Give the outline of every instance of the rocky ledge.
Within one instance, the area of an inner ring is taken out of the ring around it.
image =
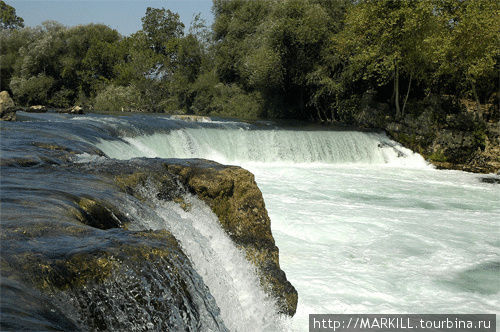
[[[15,121],[16,119],[16,110],[14,102],[7,91],[1,91],[0,94],[0,120],[7,121]]]
[[[174,236],[166,230],[144,230],[141,222],[128,213],[129,209],[139,209],[136,216],[154,213],[150,195],[155,195],[158,200],[173,201],[187,211],[192,207],[184,199],[189,192],[196,195],[210,207],[217,216],[223,229],[256,268],[264,290],[275,299],[281,313],[294,315],[297,304],[297,292],[287,279],[279,264],[279,254],[271,232],[270,223],[262,195],[251,173],[239,167],[222,165],[207,160],[157,159],[144,158],[127,161],[104,159],[100,162],[89,164],[59,164],[62,171],[86,177],[90,189],[80,188],[77,194],[53,189],[46,193],[33,192],[28,200],[7,200],[3,208],[1,242],[2,256],[0,262],[2,277],[0,284],[2,292],[0,330],[129,330],[138,328],[164,330],[227,330],[220,316],[218,306],[204,282],[193,267]],[[134,202],[123,205],[122,198]],[[39,203],[47,199],[50,204]]]
[[[130,330],[133,326],[150,325],[158,330],[176,330],[182,320],[185,330],[196,330],[200,325],[200,315],[205,311],[218,313],[217,304],[210,298],[196,298],[207,292],[202,280],[192,268],[174,237],[167,231],[128,231],[121,229],[111,229],[104,231],[94,227],[92,219],[98,219],[102,208],[97,201],[95,211],[89,213],[80,211],[90,222],[88,227],[70,222],[27,222],[22,225],[3,227],[2,242],[9,247],[2,256],[2,317],[0,325],[2,330]],[[208,326],[217,330],[224,325],[216,316]],[[17,289],[12,290],[12,283],[17,283]],[[20,292],[23,300],[19,302]]]
[[[142,194],[142,188],[146,185],[156,187],[158,199],[177,202],[184,208],[189,208],[183,200],[182,196],[185,190],[189,191],[207,204],[217,216],[222,227],[236,245],[244,251],[248,260],[256,266],[263,289],[276,300],[280,312],[289,315],[295,315],[298,298],[298,293],[287,279],[279,264],[279,252],[271,232],[270,219],[267,212],[262,194],[255,181],[252,173],[240,167],[222,165],[211,161],[199,159],[136,159],[131,161],[111,161],[91,170],[97,174],[111,177],[121,190],[142,200],[146,199]]]
[[[279,264],[279,252],[271,232],[270,219],[267,212],[262,194],[255,181],[253,174],[243,168],[235,166],[224,166],[220,164],[203,160],[191,160],[180,163],[170,161],[164,165],[170,173],[175,174],[182,183],[208,205],[217,216],[223,228],[237,246],[244,250],[248,259],[258,268],[262,286],[277,300],[281,312],[290,315],[295,315],[298,298],[297,292],[287,279]]]
[[[479,173],[494,173],[500,171],[500,122],[481,122],[473,117],[471,113],[448,114],[443,122],[433,123],[428,113],[419,115],[407,115],[401,121],[388,123],[386,129],[388,135],[409,148],[422,154],[424,158],[440,169],[453,169]]]
[[[410,149],[419,153],[429,162],[442,169],[454,169],[479,173],[494,173],[500,171],[500,112],[498,103],[494,103],[479,105],[474,102],[458,99],[452,96],[430,96],[420,100],[409,102],[404,116],[396,119],[388,103],[377,102],[374,94],[366,93],[360,101],[360,111],[358,116],[355,120],[356,125],[366,128],[372,128],[385,130],[388,136]]]

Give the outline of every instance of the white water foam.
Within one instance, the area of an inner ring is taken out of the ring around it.
[[[96,146],[110,157],[120,159],[128,159],[136,157],[193,158],[203,158],[217,161],[226,164],[242,164],[250,162],[293,164],[358,164],[398,166],[416,168],[426,168],[430,167],[421,156],[387,138],[384,134],[349,131],[307,131],[273,130],[220,129],[206,128],[186,128],[171,131],[167,134],[156,134],[125,138],[121,141],[102,141]]]
[[[184,211],[177,203],[161,201],[153,199],[156,214],[160,217],[160,221],[152,219],[146,222],[145,227],[153,229],[165,229],[171,232],[179,242],[184,252],[190,259],[195,269],[202,277],[216,301],[221,311],[221,316],[227,328],[231,331],[279,331],[285,329],[283,318],[278,315],[275,303],[262,289],[254,266],[246,260],[244,252],[237,248],[221,227],[217,218],[211,210],[202,202],[194,196],[186,195],[185,200],[193,206],[189,211]]]
[[[500,188],[495,185],[481,183],[475,174],[456,171],[440,171],[429,169],[412,169],[371,166],[285,167],[275,167],[271,165],[250,165],[249,170],[253,172],[262,191],[270,215],[273,235],[280,250],[280,265],[300,295],[297,312],[293,319],[293,331],[302,331],[307,328],[309,313],[498,313],[500,306],[500,241]]]

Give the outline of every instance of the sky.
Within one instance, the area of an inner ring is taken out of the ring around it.
[[[92,23],[103,23],[117,30],[124,35],[128,35],[135,32],[141,28],[141,19],[144,15],[147,7],[160,8],[164,7],[178,13],[182,21],[187,28],[192,20],[193,16],[199,12],[206,21],[207,25],[213,24],[213,16],[211,12],[212,0],[4,0],[8,5],[13,6],[16,10],[16,14],[24,19],[25,26],[35,26],[47,20],[54,20],[68,26]]]

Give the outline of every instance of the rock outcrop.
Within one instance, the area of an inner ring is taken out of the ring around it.
[[[485,183],[494,184],[500,184],[500,177],[482,177],[481,180],[481,182]]]
[[[16,111],[14,102],[7,91],[1,91],[0,94],[0,120],[7,121],[15,121],[16,119]]]
[[[359,110],[353,122],[358,126],[365,128],[385,130],[390,137],[410,149],[423,155],[425,159],[439,168],[448,169],[454,169],[480,173],[486,173],[497,172],[500,168],[500,113],[498,103],[492,103],[478,107],[477,103],[464,100],[459,100],[451,96],[430,96],[420,100],[409,102],[406,106],[405,115],[400,118],[396,118],[388,103],[378,101],[374,91],[368,91],[359,100]]]
[[[295,314],[298,298],[297,291],[286,278],[285,273],[280,269],[279,260],[279,252],[271,232],[270,219],[267,212],[262,194],[255,181],[253,174],[243,168],[235,166],[225,166],[212,162],[196,160],[180,164],[166,163],[168,171],[177,175],[181,182],[208,205],[218,217],[223,228],[231,238],[236,245],[244,250],[248,259],[258,268],[262,286],[277,299],[281,312],[291,315]]]
[[[84,197],[75,197],[74,208],[68,209],[67,220],[42,220],[18,222],[7,222],[2,224],[2,258],[0,262],[2,273],[2,307],[1,330],[23,330],[30,326],[35,330],[59,329],[80,330],[133,330],[140,326],[155,330],[198,330],[201,326],[207,330],[225,330],[224,324],[218,316],[219,309],[199,275],[195,271],[174,237],[168,231],[129,231],[121,228],[128,220],[107,203]],[[25,296],[26,306],[20,309],[18,297]],[[12,300],[22,313],[13,312],[14,308],[8,304]],[[12,283],[20,283],[20,287],[13,289]]]
[[[211,121],[210,117],[206,116],[194,115],[171,115],[171,118],[174,119],[187,121],[198,122],[206,122]]]
[[[40,105],[34,105],[24,109],[24,111],[31,113],[44,113],[48,110],[46,106]]]
[[[61,109],[57,111],[60,113],[77,114],[84,114],[84,109],[80,106],[75,106],[65,109]]]
[[[389,136],[411,149],[420,153],[429,161],[437,167],[444,169],[457,169],[471,172],[486,173],[497,172],[500,168],[500,122],[487,122],[475,117],[473,113],[464,111],[458,113],[445,115],[443,119],[435,119],[431,111],[425,111],[419,115],[409,114],[397,122],[389,122],[386,126],[386,130]]]
[[[290,315],[294,315],[296,310],[298,295],[296,290],[287,279],[279,264],[279,251],[275,244],[270,225],[270,220],[266,210],[262,194],[250,172],[237,166],[225,166],[211,161],[200,159],[137,159],[125,162],[113,161],[94,170],[98,174],[112,177],[121,190],[147,202],[148,198],[143,196],[141,188],[154,186],[158,199],[177,202],[184,209],[190,208],[182,199],[186,189],[194,194],[208,205],[217,216],[222,227],[236,245],[244,251],[248,260],[254,264],[258,271],[261,283],[265,291],[276,299],[280,312]]]

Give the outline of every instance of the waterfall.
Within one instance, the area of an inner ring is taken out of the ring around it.
[[[220,315],[227,328],[231,331],[275,331],[282,330],[285,318],[278,315],[274,300],[264,292],[260,285],[258,276],[254,266],[246,260],[244,252],[238,249],[222,228],[217,217],[206,204],[194,196],[188,194],[184,197],[184,201],[190,203],[190,209],[186,211],[177,204],[156,199],[154,193],[149,192],[149,196],[154,205],[154,214],[139,217],[142,227],[154,229],[165,229],[171,232],[179,242],[184,252],[189,258],[195,269],[202,278],[220,309]],[[142,190],[147,193],[148,189]]]
[[[400,166],[415,168],[425,168],[429,166],[421,156],[407,149],[380,133],[348,131],[307,131],[285,130],[256,130],[241,128],[210,128],[201,127],[177,129],[171,130],[167,133],[158,133],[123,138],[119,140],[106,140],[102,139],[96,144],[108,157],[120,159],[128,159],[136,157],[189,158],[201,158],[213,160],[226,164],[237,164],[241,165],[249,162],[266,163],[301,164],[358,164]]]

